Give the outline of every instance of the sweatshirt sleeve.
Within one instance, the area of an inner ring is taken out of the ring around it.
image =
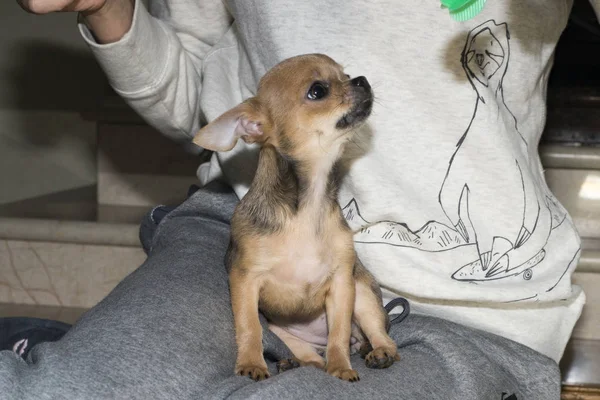
[[[81,21],[78,25],[82,35],[107,76],[112,87],[126,102],[150,124],[164,134],[176,140],[187,140],[198,130],[202,119],[199,103],[202,80],[202,59],[233,23],[222,1],[185,1],[151,0],[148,8],[139,0],[135,0],[133,21],[130,30],[117,42],[106,44],[97,43],[89,29]]]

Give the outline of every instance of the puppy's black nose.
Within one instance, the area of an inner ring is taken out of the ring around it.
[[[361,87],[368,90],[369,88],[370,90],[370,85],[367,80],[364,76],[360,76],[355,78],[350,81],[353,86]]]

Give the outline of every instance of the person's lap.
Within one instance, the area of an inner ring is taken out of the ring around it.
[[[387,370],[369,370],[358,356],[352,356],[353,367],[358,370],[361,380],[356,383],[344,382],[312,367],[300,368],[277,374],[274,361],[291,355],[280,340],[269,331],[265,331],[265,350],[272,377],[258,384],[245,377],[233,376],[236,351],[226,272],[223,263],[229,235],[229,219],[238,200],[229,188],[212,183],[209,189],[202,189],[162,220],[153,236],[148,258],[143,265],[126,278],[100,303],[86,314],[57,342],[39,344],[30,351],[26,362],[10,351],[0,353],[0,398],[30,398],[90,399],[103,398],[142,399],[251,398],[361,398],[369,396],[414,399],[500,399],[515,394],[517,399],[558,399],[560,386],[558,367],[553,361],[515,342],[435,318],[410,314],[402,323],[392,326],[390,334],[398,342],[402,359]]]

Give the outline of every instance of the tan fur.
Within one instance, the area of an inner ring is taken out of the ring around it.
[[[389,366],[397,356],[396,345],[386,332],[387,316],[382,306],[380,291],[374,279],[356,257],[352,233],[342,216],[335,198],[337,183],[331,174],[353,129],[339,129],[335,123],[357,107],[357,95],[340,66],[328,57],[321,55],[307,55],[286,60],[269,71],[261,81],[256,96],[224,115],[221,126],[237,126],[236,118],[257,127],[254,132],[237,130],[236,137],[263,144],[256,176],[248,193],[236,208],[231,225],[231,243],[228,255],[231,295],[238,350],[235,372],[259,380],[269,377],[262,351],[262,331],[258,316],[259,310],[269,319],[271,330],[287,344],[301,365],[311,365],[323,368],[331,375],[350,381],[358,381],[358,374],[351,367],[349,345],[352,332],[364,334],[374,349],[367,357],[367,365],[377,368]],[[328,333],[325,362],[312,346],[282,328],[293,323],[314,320],[326,312]],[[329,86],[329,97],[319,101],[309,101],[306,97],[307,90],[314,81],[325,81]],[[216,132],[205,133],[201,129],[194,142],[207,147]]]

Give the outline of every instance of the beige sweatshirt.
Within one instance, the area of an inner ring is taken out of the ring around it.
[[[98,45],[83,24],[80,30],[115,88],[149,123],[171,138],[189,142],[199,127],[254,94],[258,80],[271,66],[292,55],[317,52],[326,53],[345,66],[348,75],[366,75],[373,85],[378,100],[368,126],[371,138],[356,146],[366,153],[354,164],[338,198],[350,225],[356,232],[355,239],[358,255],[384,288],[385,301],[399,295],[410,299],[414,311],[440,317],[516,340],[558,361],[585,302],[584,294],[570,279],[580,254],[580,241],[570,217],[547,188],[536,149],[546,118],[545,95],[555,45],[567,22],[572,0],[489,1],[480,15],[468,22],[454,22],[435,0],[384,0],[369,2],[353,0],[230,0],[226,1],[150,0],[149,10],[137,0],[132,28],[118,43]],[[254,171],[257,149],[240,142],[232,152],[214,155],[210,163],[199,167],[198,174],[203,184],[219,176],[228,180],[241,198],[246,193]]]

